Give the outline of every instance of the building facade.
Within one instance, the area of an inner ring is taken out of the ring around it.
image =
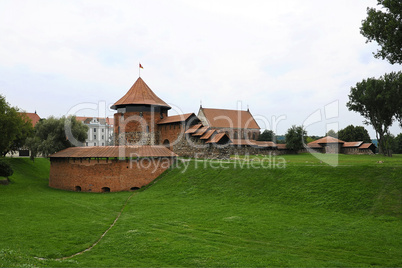
[[[85,142],[85,146],[110,146],[114,145],[114,128],[113,130],[114,120],[111,118],[85,117],[76,117],[77,120],[82,122],[88,126],[88,137]]]

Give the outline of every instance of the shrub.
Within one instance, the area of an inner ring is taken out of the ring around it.
[[[0,160],[0,176],[5,177],[7,178],[13,174],[13,170],[10,165],[10,164],[3,160]]]

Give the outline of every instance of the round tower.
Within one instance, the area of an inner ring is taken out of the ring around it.
[[[118,112],[114,114],[114,123],[115,145],[154,145],[160,143],[160,133],[158,129],[157,123],[164,118],[168,116],[168,110],[172,108],[158,97],[148,86],[140,76],[125,95],[110,107]]]

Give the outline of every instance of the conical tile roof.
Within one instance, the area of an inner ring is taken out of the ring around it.
[[[123,107],[127,105],[147,105],[162,106],[170,109],[171,107],[158,97],[148,86],[142,79],[140,76],[133,85],[125,95],[114,104],[111,108],[116,109],[119,107]]]

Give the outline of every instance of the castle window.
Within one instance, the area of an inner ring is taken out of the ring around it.
[[[139,116],[140,114],[140,117],[143,117],[143,112],[140,112]]]
[[[104,140],[104,135],[102,135],[102,140]]]
[[[96,132],[96,128],[94,128],[94,132]]]
[[[238,139],[238,132],[236,131],[234,131],[234,139]]]
[[[161,111],[160,116],[160,118],[163,119],[163,113]]]
[[[88,142],[86,142],[86,146],[88,146]]]
[[[94,135],[94,140],[96,140],[96,135]]]
[[[253,140],[257,139],[256,138],[256,133],[253,133]]]
[[[97,146],[96,142],[95,141],[94,146]]]
[[[102,127],[102,133],[104,133],[104,129]]]
[[[147,126],[147,133],[149,133],[149,126]]]

